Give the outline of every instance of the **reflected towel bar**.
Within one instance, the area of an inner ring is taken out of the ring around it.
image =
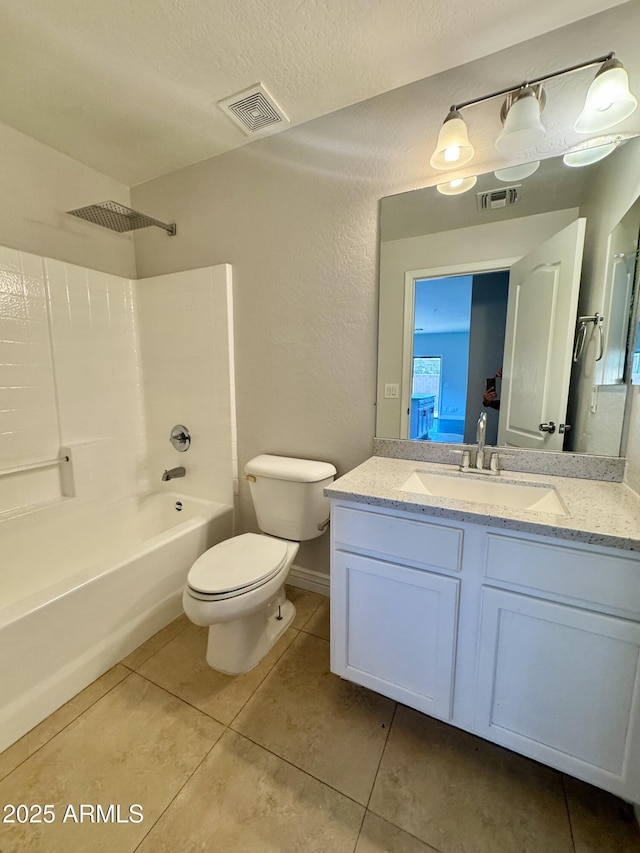
[[[583,352],[586,338],[587,328],[587,324],[593,323],[599,331],[599,354],[595,360],[597,362],[602,359],[604,352],[604,340],[602,324],[605,317],[597,312],[594,315],[582,316],[578,318],[578,330],[575,342],[573,356],[573,362],[577,363]]]
[[[69,457],[67,456],[57,457],[57,458],[40,462],[27,464],[7,469],[0,469],[0,477],[2,476],[14,474],[26,471],[49,467],[59,465],[69,461]]]

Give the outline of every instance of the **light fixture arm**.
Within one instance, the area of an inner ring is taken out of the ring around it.
[[[459,111],[467,107],[474,105],[499,97],[507,95],[525,87],[530,86],[531,87],[551,79],[596,65],[600,65],[614,58],[616,53],[611,52],[603,56],[584,62],[567,67],[558,71],[543,75],[534,79],[523,81],[520,85],[513,86],[473,99],[457,104],[451,106],[450,111]]]

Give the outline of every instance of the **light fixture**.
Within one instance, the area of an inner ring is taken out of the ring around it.
[[[535,161],[494,171],[495,177],[504,182],[510,182],[522,180],[530,176],[536,172],[540,165],[540,161]]]
[[[495,144],[499,151],[512,155],[535,148],[545,137],[545,129],[540,118],[546,99],[543,82],[596,65],[601,66],[588,92],[584,107],[575,124],[575,131],[589,133],[607,129],[631,115],[637,106],[637,100],[629,90],[627,73],[613,53],[602,56],[562,69],[496,92],[453,105],[440,131],[436,148],[430,159],[430,166],[439,170],[458,168],[470,162],[475,152],[468,137],[467,128],[461,113],[463,109],[499,97],[506,98],[502,106],[501,117],[504,126]],[[522,179],[518,177],[503,180]]]
[[[465,178],[459,178],[437,185],[436,188],[438,192],[444,195],[457,195],[465,192],[474,187],[477,181],[477,175]]]
[[[443,170],[463,166],[473,158],[475,151],[468,139],[467,127],[459,111],[452,107],[444,122],[439,134],[436,148],[430,159],[430,165],[436,169]]]
[[[517,92],[509,94],[502,107],[501,114],[504,124],[503,129],[494,146],[500,151],[507,154],[513,154],[533,148],[544,138],[545,130],[540,117],[546,99],[543,87],[539,85],[535,87],[529,86],[523,86]]]
[[[604,62],[588,90],[584,107],[575,123],[574,128],[576,132],[583,133],[599,132],[611,128],[631,115],[637,109],[637,100],[629,90],[628,76],[621,62],[612,56]]]
[[[563,157],[564,164],[570,167],[577,168],[586,166],[599,161],[610,155],[618,146],[622,141],[622,137],[620,136],[613,139],[605,137],[601,137],[590,140],[586,143],[566,153]]]

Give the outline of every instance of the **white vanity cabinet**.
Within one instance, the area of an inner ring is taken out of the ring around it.
[[[453,693],[463,533],[456,527],[397,517],[356,507],[339,506],[332,511],[332,534],[333,544],[331,580],[332,624],[332,670],[342,676],[432,715],[448,720],[452,717]]]
[[[636,553],[417,514],[334,500],[332,509],[331,634],[332,670],[341,676],[638,803],[640,797],[640,556]]]

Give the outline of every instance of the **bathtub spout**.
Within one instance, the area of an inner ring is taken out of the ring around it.
[[[186,472],[184,467],[180,466],[169,470],[165,470],[162,476],[162,481],[167,481],[171,480],[175,478],[179,478],[184,477]]]

